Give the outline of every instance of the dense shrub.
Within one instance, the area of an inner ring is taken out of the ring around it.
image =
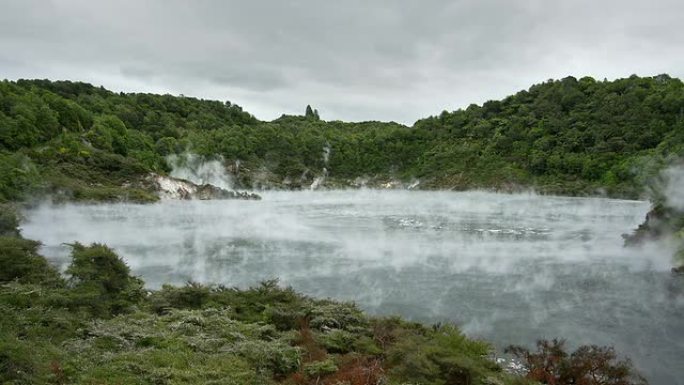
[[[19,225],[19,219],[16,210],[11,205],[7,204],[0,204],[0,236],[19,236],[19,231],[18,229]]]
[[[638,375],[629,360],[619,360],[613,348],[592,345],[580,347],[572,353],[568,353],[564,347],[565,342],[561,340],[539,340],[537,344],[537,351],[531,351],[525,348],[517,346],[511,346],[506,350],[522,360],[528,371],[527,377],[542,384],[557,385],[638,385],[646,383],[644,379]]]
[[[21,153],[7,154],[0,152],[0,202],[16,200],[24,198],[26,193],[36,186],[38,179],[38,171],[35,165],[30,158]]]
[[[388,350],[387,357],[390,368],[390,375],[412,382],[428,385],[454,384],[467,385],[481,382],[493,371],[499,370],[495,364],[482,358],[489,353],[490,347],[486,343],[468,339],[455,326],[445,325],[430,330],[420,329],[410,330],[399,329],[394,332],[396,341]]]
[[[38,376],[37,364],[34,359],[31,352],[31,346],[16,338],[0,336],[0,383],[31,384]]]
[[[38,254],[37,250],[40,244],[39,242],[28,240],[14,236],[0,236],[0,284],[16,280],[22,283],[41,283],[45,285],[58,285],[62,282],[59,274],[44,258]]]
[[[71,255],[72,261],[66,272],[69,276],[69,284],[73,289],[77,304],[87,307],[100,316],[105,316],[118,314],[127,310],[133,305],[140,303],[144,298],[143,281],[131,275],[129,268],[118,255],[106,246],[99,244],[94,244],[90,246],[85,246],[78,243],[72,245],[73,249]]]
[[[151,294],[149,298],[149,302],[155,312],[161,314],[170,309],[201,309],[207,303],[211,293],[211,287],[205,286],[194,282],[190,282],[184,286],[178,287],[164,284],[161,289]]]

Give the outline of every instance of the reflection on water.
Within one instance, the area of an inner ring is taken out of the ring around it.
[[[208,282],[244,287],[275,277],[309,295],[353,300],[374,314],[398,314],[426,322],[449,321],[458,323],[469,335],[489,339],[499,344],[532,344],[537,337],[563,337],[574,343],[613,345],[633,359],[654,384],[684,384],[684,329],[684,279],[669,275],[671,249],[623,250],[621,236],[642,222],[649,205],[644,202],[598,199],[542,197],[531,194],[506,195],[477,192],[359,191],[265,193],[263,201],[213,201],[167,202],[152,205],[42,206],[28,212],[23,235],[43,241],[45,254],[58,263],[66,263],[64,242],[103,242],[116,249],[151,288],[165,283]]]

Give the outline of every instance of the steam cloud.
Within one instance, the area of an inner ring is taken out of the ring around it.
[[[234,182],[233,178],[226,170],[224,166],[224,160],[221,156],[217,159],[208,160],[198,155],[190,153],[186,153],[181,155],[170,155],[166,158],[167,162],[172,168],[170,176],[190,181],[196,184],[210,184],[231,191],[234,187]]]
[[[663,175],[665,179],[665,183],[664,194],[666,199],[667,205],[681,212],[684,212],[684,166],[679,165],[670,167],[663,172]]]
[[[182,284],[189,280],[245,287],[271,277],[312,296],[354,300],[372,313],[399,314],[424,322],[449,321],[458,323],[468,334],[507,344],[528,344],[541,337],[564,337],[573,342],[611,345],[629,354],[654,384],[676,384],[684,375],[679,359],[684,355],[684,296],[669,272],[671,253],[664,252],[654,243],[642,249],[623,248],[621,234],[631,231],[642,221],[651,204],[645,202],[588,198],[543,197],[532,194],[496,194],[480,192],[356,191],[263,192],[263,201],[168,201],[152,205],[44,205],[26,213],[25,236],[43,241],[45,254],[63,264],[68,251],[59,245],[65,242],[103,242],[113,247],[152,288],[165,283]],[[198,182],[214,180],[201,170],[215,169],[202,162],[175,174]]]

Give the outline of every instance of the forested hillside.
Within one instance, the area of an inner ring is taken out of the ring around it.
[[[508,97],[417,121],[411,128],[397,123],[370,122],[352,123],[320,120],[318,112],[308,107],[304,116],[284,116],[271,122],[262,122],[231,102],[211,101],[182,96],[114,93],[85,83],[41,80],[0,81],[0,200],[19,200],[33,193],[48,193],[72,200],[154,200],[154,196],[137,182],[150,172],[163,173],[170,171],[164,157],[177,153],[192,152],[207,157],[221,157],[241,188],[307,188],[317,176],[328,175],[327,185],[342,188],[366,179],[371,185],[393,181],[420,181],[420,187],[458,189],[485,187],[505,190],[531,186],[543,192],[571,194],[591,194],[604,191],[613,196],[638,197],[645,182],[670,161],[684,154],[684,86],[680,80],[663,75],[604,81],[573,77],[542,83]]]

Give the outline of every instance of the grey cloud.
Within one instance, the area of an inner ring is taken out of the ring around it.
[[[147,1],[27,0],[5,0],[0,18],[0,69],[5,77],[67,78],[93,82],[117,90],[160,91],[235,101],[262,119],[272,119],[283,113],[298,113],[307,104],[315,105],[325,118],[351,120],[392,120],[410,123],[424,116],[506,96],[539,81],[571,75],[614,78],[634,74],[653,75],[666,71],[673,76],[684,76],[683,30],[679,20],[684,11],[684,3],[673,0],[636,1],[486,0],[363,1],[327,2],[311,0],[285,1],[151,0]]]

